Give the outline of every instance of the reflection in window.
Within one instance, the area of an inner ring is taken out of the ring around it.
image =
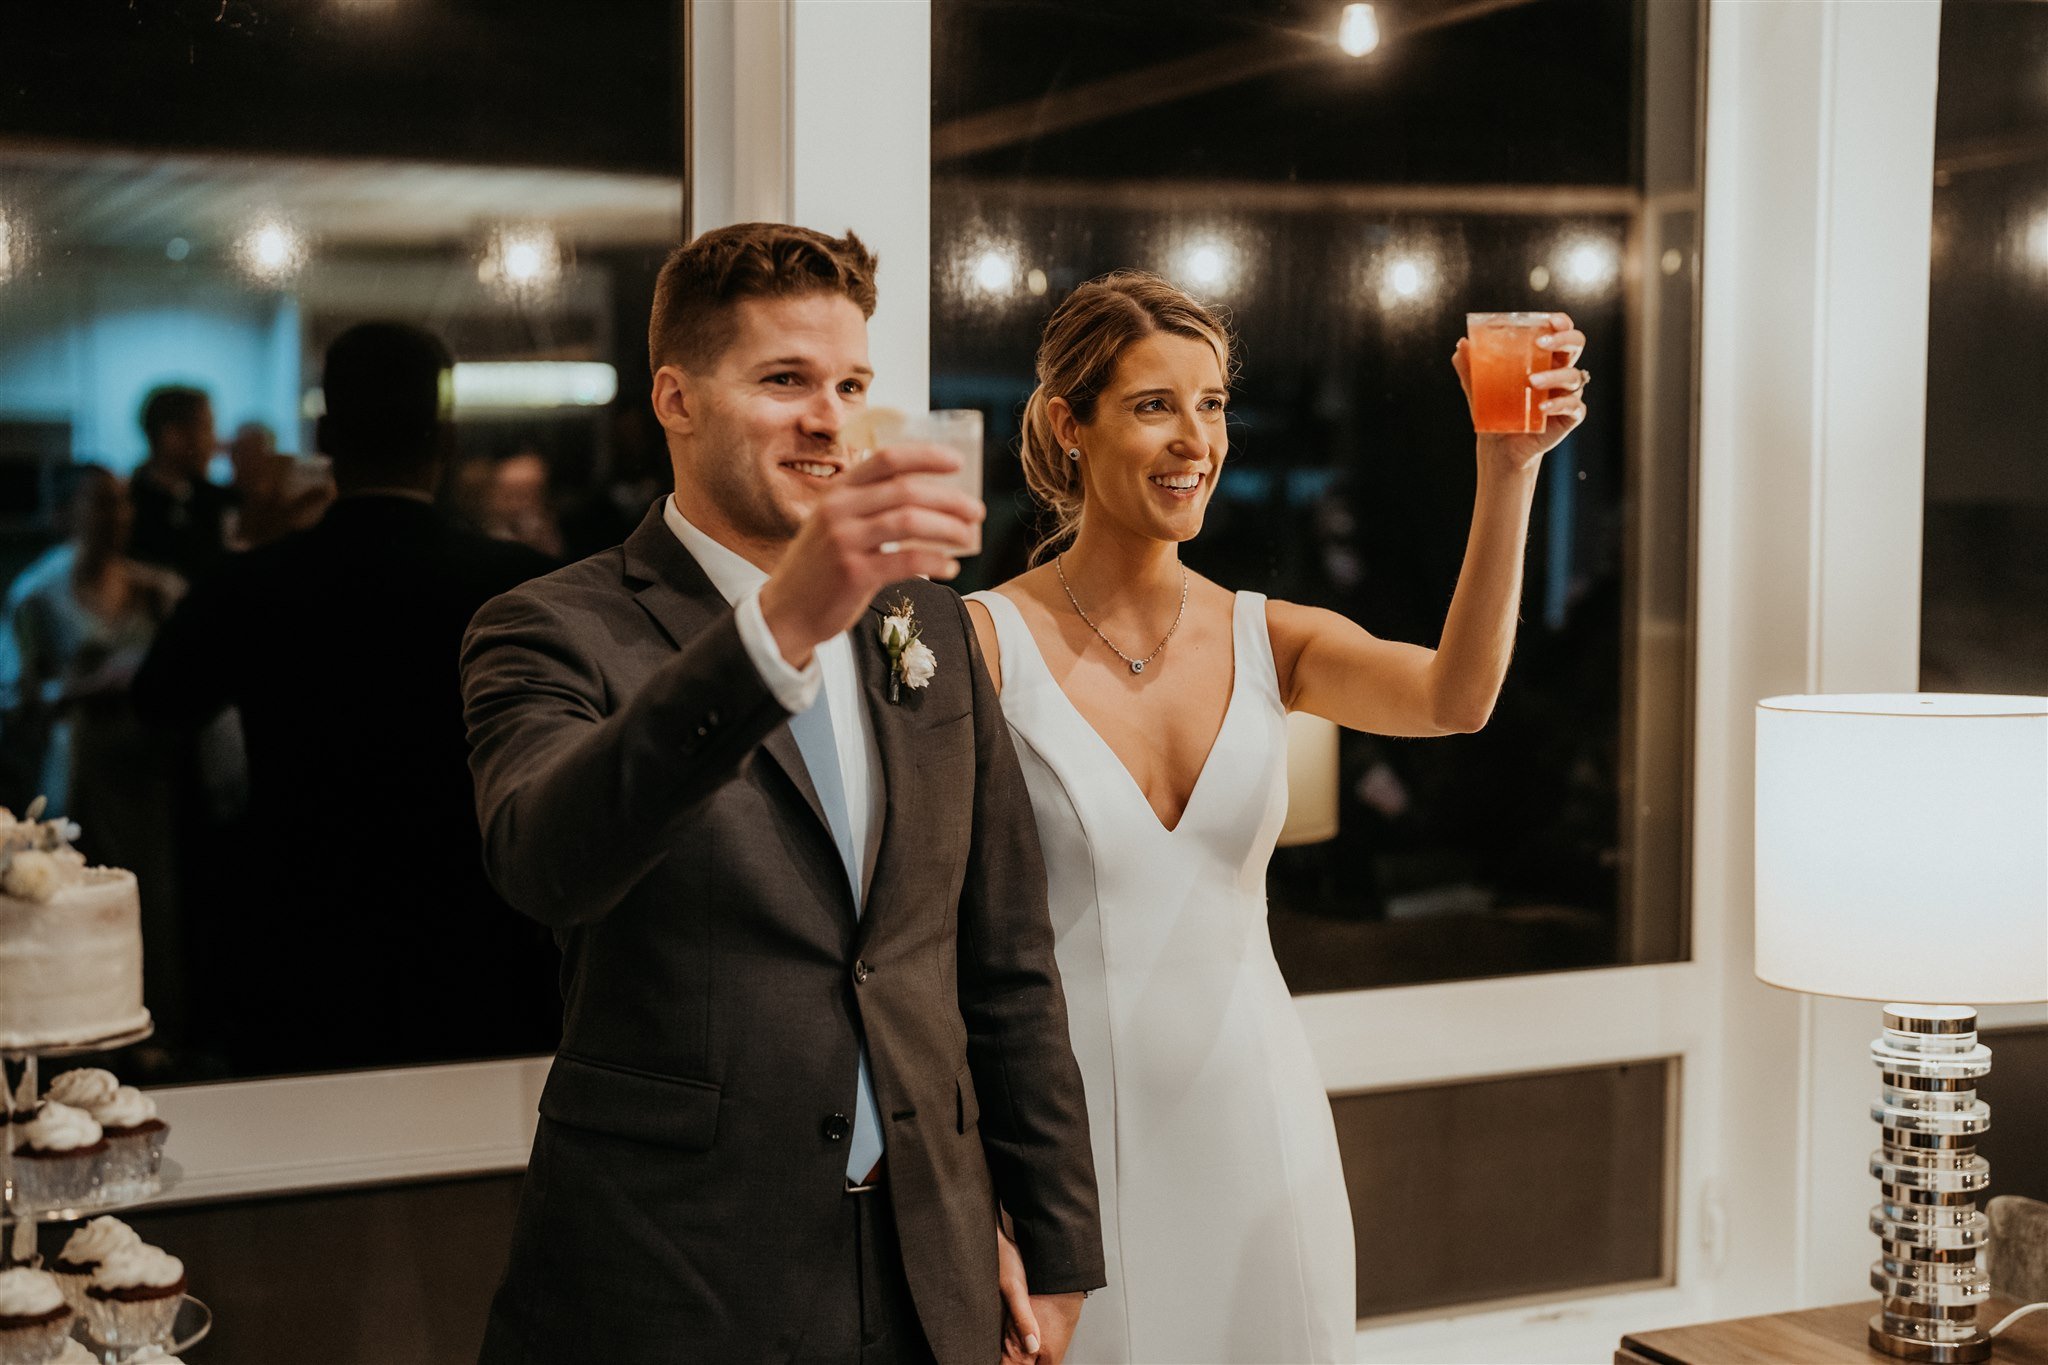
[[[1226,585],[1337,609],[1382,636],[1434,644],[1462,557],[1474,497],[1470,425],[1448,360],[1467,311],[1563,309],[1591,335],[1592,420],[1549,457],[1534,516],[1518,654],[1494,719],[1480,735],[1415,742],[1345,734],[1337,770],[1338,837],[1280,851],[1268,882],[1275,950],[1297,993],[1678,958],[1685,953],[1685,816],[1701,7],[1658,0],[1375,7],[1380,42],[1355,59],[1340,46],[1339,5],[1030,5],[942,0],[934,9],[933,403],[983,408],[996,452],[1013,448],[1040,322],[1078,283],[1117,266],[1151,269],[1230,311],[1244,354],[1232,407],[1232,454],[1189,564]],[[991,460],[989,551],[973,571],[982,586],[1020,572],[1035,531],[1015,459]]]
[[[1922,571],[1920,685],[1924,690],[2048,694],[2048,383],[2048,117],[2048,6],[2004,0],[1942,6],[1935,140]],[[1999,1120],[1983,1145],[1997,1185],[1989,1192],[2048,1199],[2048,1085],[2040,1061],[2048,1059],[2048,1029],[2010,1029],[1991,1039],[2001,1070],[1986,1081],[1985,1094]]]
[[[1930,303],[1921,662],[1924,689],[2036,694],[2048,691],[2048,461],[2042,434],[2048,426],[2048,172],[2048,9],[2034,4],[1990,1],[1943,7],[1937,113]]]
[[[260,705],[241,696],[196,729],[164,726],[132,705],[128,683],[182,591],[328,520],[336,489],[317,435],[326,347],[355,324],[390,320],[429,329],[452,349],[455,437],[437,494],[442,520],[520,546],[534,571],[620,542],[666,483],[666,454],[647,408],[644,326],[655,269],[680,232],[679,10],[667,1],[572,9],[525,0],[507,4],[46,6],[14,17],[0,59],[0,803],[19,811],[40,791],[84,827],[82,851],[140,876],[153,1040],[111,1065],[139,1083],[550,1051],[559,1017],[551,943],[488,895],[474,850],[452,659],[472,584],[453,560],[423,564],[409,587],[365,569],[349,616],[329,623],[350,650],[323,657],[287,641],[237,639],[232,668],[267,688]],[[382,705],[436,717],[402,753],[335,740]],[[321,853],[299,833],[333,828]],[[296,724],[302,743],[263,746]]]

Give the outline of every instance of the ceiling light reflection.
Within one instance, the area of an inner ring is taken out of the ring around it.
[[[506,224],[491,230],[476,271],[479,281],[501,295],[518,298],[544,296],[559,286],[564,272],[564,253],[561,241],[552,229],[544,224]]]
[[[1581,292],[1599,292],[1611,286],[1618,277],[1620,261],[1618,248],[1610,239],[1587,236],[1569,240],[1560,249],[1555,264],[1555,273],[1568,287]]]
[[[1179,283],[1199,289],[1213,292],[1227,289],[1238,272],[1238,252],[1226,241],[1212,235],[1185,240],[1176,254],[1172,273]]]
[[[235,257],[243,273],[256,282],[268,284],[280,284],[295,276],[305,265],[310,255],[310,247],[305,236],[282,217],[269,216],[257,220],[236,240]]]
[[[16,257],[22,253],[17,241],[20,232],[4,209],[0,209],[0,283],[4,283],[15,273],[17,266]]]
[[[1410,246],[1391,251],[1380,259],[1377,274],[1377,295],[1382,310],[1389,313],[1413,312],[1433,298],[1441,286],[1442,272],[1435,253],[1425,248]]]
[[[1374,6],[1369,3],[1350,3],[1343,7],[1339,23],[1338,42],[1342,51],[1354,58],[1363,57],[1377,48],[1382,40]]]
[[[990,296],[1002,298],[1014,292],[1017,280],[1017,260],[1013,251],[992,247],[981,251],[974,261],[973,278],[977,287]]]

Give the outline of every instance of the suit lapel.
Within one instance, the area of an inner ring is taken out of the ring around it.
[[[885,904],[897,854],[904,841],[898,837],[898,818],[912,789],[913,735],[904,706],[889,699],[889,683],[892,665],[879,637],[884,599],[894,597],[886,591],[853,629],[853,645],[858,672],[879,755],[878,771],[873,775],[874,808],[880,812],[881,832],[873,876],[868,886],[857,943],[864,943],[872,936],[874,915]]]
[[[623,547],[627,574],[637,601],[679,650],[714,622],[729,607],[696,560],[678,540],[663,518],[665,499],[657,502]],[[786,724],[776,727],[762,742],[763,751],[780,768],[810,810],[828,841],[832,838],[822,805],[792,732]]]

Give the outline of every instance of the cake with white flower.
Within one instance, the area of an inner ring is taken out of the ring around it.
[[[22,821],[0,807],[0,1049],[32,1049],[90,1042],[142,1028],[151,1018],[144,1007],[139,893],[136,878],[126,870],[90,866],[72,844],[79,836],[78,826],[63,820],[40,821],[40,799]]]

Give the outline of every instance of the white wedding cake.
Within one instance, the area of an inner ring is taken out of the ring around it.
[[[0,807],[0,1049],[24,1050],[88,1042],[138,1029],[150,1021],[143,1003],[139,886],[132,872],[92,866],[71,846],[80,831],[64,820],[39,821],[40,799],[22,822]]]

